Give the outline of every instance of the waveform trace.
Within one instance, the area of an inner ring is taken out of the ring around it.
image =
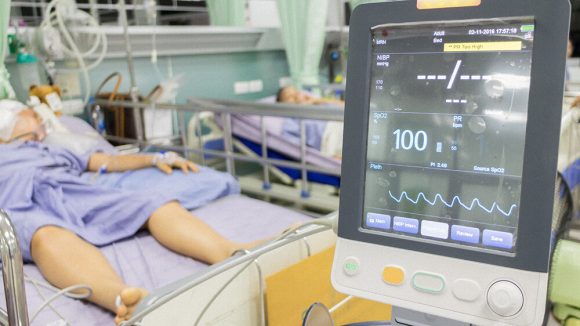
[[[475,205],[476,205],[488,213],[492,213],[495,209],[496,210],[506,217],[509,217],[517,207],[514,203],[507,212],[502,209],[498,204],[494,202],[490,208],[488,208],[482,204],[478,198],[474,198],[469,205],[464,204],[461,200],[459,196],[454,196],[450,204],[444,199],[441,194],[436,194],[434,199],[432,201],[427,198],[423,192],[421,192],[417,195],[416,199],[411,199],[406,191],[403,191],[398,198],[389,190],[389,195],[392,199],[398,203],[402,203],[403,198],[414,204],[418,204],[419,200],[422,199],[427,203],[432,206],[436,205],[437,201],[439,201],[451,209],[454,205],[458,204],[467,210],[472,211]]]

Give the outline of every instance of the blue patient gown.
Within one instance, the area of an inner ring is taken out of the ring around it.
[[[173,175],[167,176],[156,169],[147,169],[102,175],[94,180],[93,173],[85,173],[90,155],[76,155],[66,150],[33,142],[0,145],[0,207],[9,213],[16,229],[25,261],[31,260],[30,245],[33,235],[39,228],[49,225],[60,226],[73,232],[90,243],[97,245],[105,245],[133,235],[142,227],[152,213],[166,203],[177,200],[190,210],[222,196],[239,192],[239,188],[235,180],[229,175],[205,168],[199,173],[191,173],[186,176],[181,171],[174,171]]]

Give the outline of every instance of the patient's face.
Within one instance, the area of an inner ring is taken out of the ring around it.
[[[281,94],[280,95],[280,102],[284,103],[301,104],[309,104],[312,98],[307,94],[293,87],[289,86],[283,89]]]
[[[280,95],[280,102],[285,103],[296,103],[296,98],[298,91],[293,87],[284,87]]]
[[[11,136],[12,139],[17,139],[29,141],[42,141],[46,136],[46,130],[42,124],[42,120],[32,109],[27,109],[20,112],[18,116],[18,120],[15,126]]]

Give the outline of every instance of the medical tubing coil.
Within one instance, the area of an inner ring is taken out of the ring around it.
[[[108,45],[106,36],[94,17],[83,11],[77,10],[75,4],[69,0],[54,0],[47,5],[43,21],[40,26],[51,26],[56,25],[64,37],[66,42],[63,42],[62,50],[66,55],[74,57],[79,65],[79,69],[71,69],[76,71],[80,70],[82,73],[86,90],[84,105],[88,104],[90,96],[91,85],[88,71],[99,65],[104,59],[107,51]],[[97,30],[97,40],[87,52],[82,53],[73,39],[65,24],[63,17],[63,13],[65,6],[74,6],[75,11],[75,15],[82,16],[82,18],[88,21],[91,26]],[[101,45],[101,51],[96,60],[89,65],[86,64],[85,57],[93,54],[99,46],[97,45]],[[62,69],[65,70],[71,70],[69,69]]]

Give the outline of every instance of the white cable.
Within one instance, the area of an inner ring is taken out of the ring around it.
[[[45,301],[47,300],[46,298],[40,289],[39,283],[35,280],[31,278],[27,279],[26,273],[25,275],[25,280],[31,283],[36,290],[40,297]],[[70,322],[51,305],[47,306],[62,320],[64,320],[67,325],[70,325]]]
[[[255,262],[251,261],[247,263],[247,264],[240,268],[240,270],[233,275],[214,295],[208,302],[204,307],[198,316],[194,324],[194,326],[198,326],[200,323],[202,319],[205,314],[213,304],[214,302],[225,289],[243,272],[251,265]]]
[[[320,218],[311,220],[300,225],[289,229],[284,232],[279,236],[272,241],[272,242],[284,239],[290,235],[303,228],[310,225],[323,225],[328,227],[332,229],[337,234],[338,222],[338,212],[337,214],[326,218]]]
[[[85,285],[74,285],[69,287],[68,287],[61,290],[54,294],[42,304],[32,316],[30,319],[30,323],[32,323],[39,313],[52,303],[54,301],[60,297],[65,295],[71,292],[81,290],[87,290],[89,293],[88,297],[92,294],[92,290],[89,286]]]
[[[347,296],[346,298],[341,301],[331,308],[329,310],[330,315],[347,303],[352,299],[355,297],[351,296]]]
[[[72,324],[52,306],[51,303],[61,296],[65,296],[74,299],[85,299],[91,296],[93,292],[92,288],[90,286],[82,284],[74,285],[61,290],[58,289],[51,285],[41,281],[39,281],[25,274],[24,279],[32,284],[40,296],[44,301],[43,303],[32,316],[30,319],[31,324],[35,319],[45,308],[49,308],[60,318],[67,323],[68,326]],[[43,287],[51,291],[56,292],[51,297],[47,299],[42,293],[39,287]],[[86,292],[82,294],[73,293],[79,290],[85,290]]]
[[[40,281],[28,276],[25,273],[25,280],[30,282],[37,286],[42,287],[51,291],[56,292],[60,291],[61,290],[47,283]],[[84,299],[88,298],[91,294],[93,290],[89,288],[91,287],[86,286],[88,292],[89,291],[91,292],[87,294],[85,294],[67,293],[64,295],[72,299]]]

